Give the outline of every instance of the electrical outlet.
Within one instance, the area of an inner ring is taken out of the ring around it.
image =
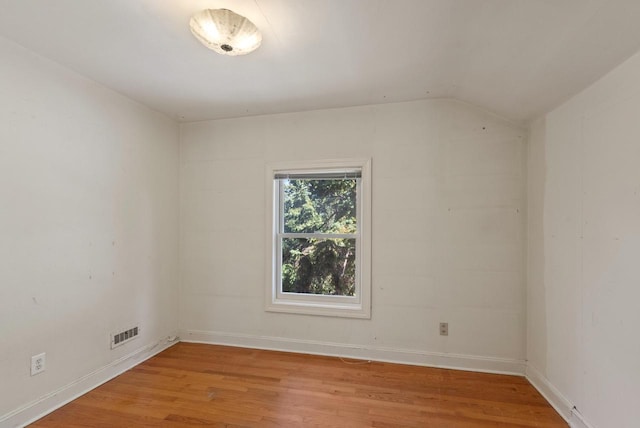
[[[441,322],[440,325],[439,330],[440,328],[440,335],[444,336],[448,336],[448,323]]]
[[[46,357],[46,353],[42,353],[31,357],[31,376],[33,376],[42,372],[45,370]]]

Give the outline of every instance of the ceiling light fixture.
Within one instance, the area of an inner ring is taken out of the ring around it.
[[[218,53],[231,56],[242,55],[252,52],[259,47],[262,41],[262,36],[259,30],[250,20],[227,9],[206,9],[192,16],[190,23],[190,28],[193,34],[202,44]]]

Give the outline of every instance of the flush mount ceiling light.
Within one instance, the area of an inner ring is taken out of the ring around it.
[[[252,52],[260,46],[262,40],[262,36],[258,29],[250,20],[227,9],[206,9],[192,16],[190,23],[190,28],[193,34],[202,44],[218,53],[231,56],[242,55]]]

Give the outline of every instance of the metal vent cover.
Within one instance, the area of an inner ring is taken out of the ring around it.
[[[138,336],[140,331],[139,326],[134,326],[134,327],[115,333],[111,334],[111,350],[126,343],[130,341]]]

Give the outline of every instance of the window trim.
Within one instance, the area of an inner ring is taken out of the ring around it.
[[[268,164],[266,168],[266,228],[267,232],[266,245],[266,270],[265,311],[327,316],[371,319],[371,159],[340,159],[338,160],[302,161],[283,162]],[[275,201],[281,201],[280,188],[275,178],[276,174],[284,172],[320,172],[333,169],[357,169],[361,171],[358,196],[359,210],[356,256],[359,264],[356,274],[356,281],[360,283],[357,297],[309,295],[294,293],[282,293],[279,289],[279,280],[278,259],[282,256],[279,244],[279,235],[280,208]]]

